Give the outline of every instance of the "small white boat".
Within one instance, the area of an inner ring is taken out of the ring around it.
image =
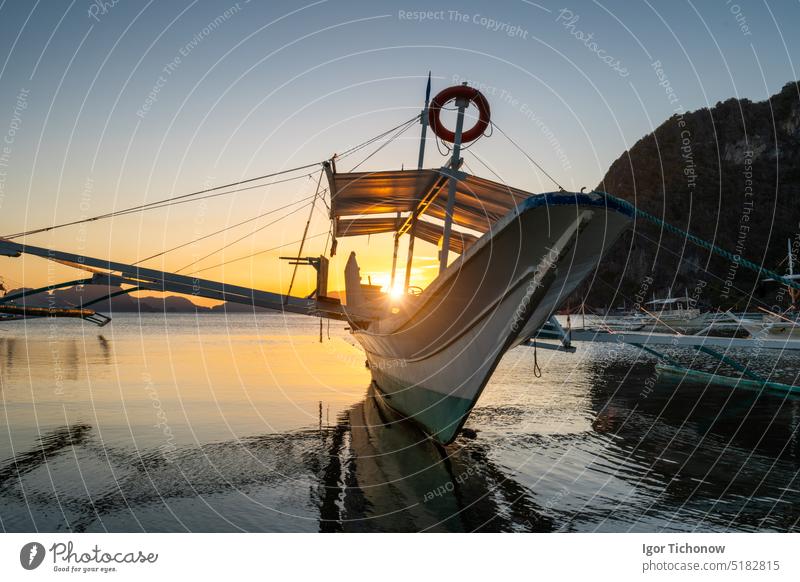
[[[695,302],[687,294],[682,297],[672,297],[670,292],[666,299],[654,299],[648,302],[649,312],[646,316],[650,319],[643,330],[650,331],[677,331],[681,333],[692,333],[707,326],[712,315],[703,313],[695,306]]]
[[[695,307],[696,302],[686,294],[681,297],[672,297],[670,292],[666,298],[662,299],[654,298],[646,303],[647,307],[640,312],[616,316],[603,319],[604,325],[615,331],[632,331],[691,334],[698,333],[719,321],[719,314],[704,312]]]
[[[785,339],[800,339],[800,320],[798,314],[784,313],[786,314],[764,314],[761,319],[743,318],[740,321],[741,327],[745,329],[751,337],[756,338]]]
[[[760,319],[743,318],[741,324],[753,338],[790,339],[800,339],[800,312],[798,312],[798,303],[800,295],[796,289],[786,285],[785,292],[790,304],[782,313],[761,309],[764,313]],[[795,254],[791,239],[787,240],[787,272],[785,279],[789,281],[795,281],[800,279],[800,275],[795,274],[794,270]],[[775,279],[769,278],[763,282],[775,282]]]

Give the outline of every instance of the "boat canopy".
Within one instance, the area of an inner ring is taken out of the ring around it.
[[[532,194],[506,185],[461,172],[454,172],[448,169],[346,173],[329,173],[332,197],[331,218],[343,224],[336,227],[337,236],[350,236],[395,231],[398,223],[394,217],[376,219],[354,218],[347,221],[339,221],[341,217],[362,217],[366,215],[414,212],[429,195],[434,195],[431,203],[424,210],[426,216],[444,220],[447,197],[446,185],[450,176],[456,175],[458,179],[453,217],[453,224],[484,234],[494,223]],[[432,236],[435,231],[441,237],[441,227],[432,223],[420,221],[415,236],[425,239],[425,233]],[[476,237],[460,232],[461,245],[473,243]],[[406,221],[402,218],[399,225]]]
[[[367,217],[365,218],[339,218],[335,220],[335,229],[336,237],[358,236],[394,232],[398,230],[405,220],[404,218],[388,217]],[[423,220],[418,220],[415,227],[414,236],[437,246],[443,235],[443,226],[438,224]],[[464,250],[477,241],[478,237],[465,232],[453,230],[451,234],[450,245],[450,250],[459,254],[463,254]]]

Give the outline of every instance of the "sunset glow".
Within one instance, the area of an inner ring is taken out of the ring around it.
[[[800,406],[800,39],[800,0],[651,1],[601,0],[422,1],[0,0],[0,517],[0,580],[112,573],[153,582],[190,578],[439,579],[478,582],[527,577],[722,580],[722,571],[773,580],[794,576],[800,521]],[[378,534],[431,532],[435,538]]]

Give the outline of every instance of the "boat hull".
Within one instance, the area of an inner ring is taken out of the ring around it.
[[[707,328],[719,319],[718,314],[712,313],[702,313],[697,309],[674,312],[661,312],[654,315],[645,315],[639,314],[632,316],[613,318],[603,318],[603,325],[616,331],[633,331],[665,333],[695,334]]]
[[[374,382],[386,404],[405,417],[414,420],[436,441],[446,445],[454,440],[504,353],[532,336],[554,311],[593,270],[603,255],[630,223],[630,216],[621,208],[612,207],[605,198],[596,194],[551,194],[531,198],[505,218],[454,263],[399,315],[375,322],[365,329],[354,329],[354,335],[364,348]]]
[[[761,338],[780,339],[795,340],[800,339],[800,322],[794,321],[785,321],[768,319],[762,322],[747,322],[742,325],[752,338]]]

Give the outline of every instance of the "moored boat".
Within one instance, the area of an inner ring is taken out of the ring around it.
[[[391,283],[385,293],[376,285],[362,283],[355,252],[351,254],[345,269],[346,304],[327,295],[327,257],[301,257],[307,227],[297,256],[289,257],[294,265],[312,265],[317,271],[317,290],[302,298],[285,295],[56,250],[0,239],[0,256],[34,255],[92,273],[89,278],[24,291],[28,295],[79,284],[108,286],[110,297],[137,290],[166,291],[348,321],[355,339],[363,346],[379,398],[403,417],[413,420],[438,443],[447,444],[455,439],[504,353],[529,339],[595,268],[602,257],[633,220],[634,207],[608,194],[559,191],[534,194],[461,171],[461,145],[482,136],[490,123],[489,103],[478,90],[464,85],[444,89],[421,113],[422,133],[417,170],[337,173],[335,156],[321,165],[329,181],[332,254],[336,253],[338,238],[394,232]],[[415,239],[437,244],[439,251],[439,273],[424,290],[410,285]],[[452,143],[452,156],[445,168],[423,169],[425,136],[428,124],[439,139]],[[399,298],[394,296],[399,240],[408,237],[405,277]],[[459,114],[455,131],[446,130],[438,117],[444,105],[454,100]],[[465,112],[470,103],[477,106],[480,117],[475,126],[464,131]],[[71,223],[15,234],[13,238],[75,224]],[[150,204],[123,212],[154,207]]]
[[[348,299],[354,336],[364,348],[375,384],[387,404],[403,415],[413,419],[439,442],[448,443],[454,439],[504,353],[532,336],[593,269],[614,241],[629,225],[630,217],[601,194],[551,193],[525,198],[418,295],[408,295],[396,304],[383,297],[383,305],[353,303]],[[353,283],[347,289],[347,298],[357,297]]]
[[[394,281],[398,240],[407,232],[410,238],[405,287],[407,291],[415,237],[440,244],[440,274],[419,294],[406,294],[400,302],[392,302],[389,295],[370,299],[369,288],[362,286],[355,254],[351,254],[345,274],[348,317],[355,337],[363,347],[378,393],[391,408],[421,425],[435,440],[447,445],[455,438],[504,353],[530,338],[591,272],[632,219],[631,212],[614,198],[601,193],[571,193],[563,191],[536,195],[460,171],[460,147],[465,138],[476,139],[482,132],[463,131],[463,113],[469,101],[478,105],[484,129],[489,122],[488,104],[477,90],[464,86],[447,88],[433,99],[430,113],[423,112],[423,137],[418,170],[365,173],[337,173],[333,164],[327,166],[331,197],[331,217],[337,237],[395,232],[395,250],[392,277]],[[435,170],[421,169],[426,118],[439,138],[454,142],[450,166]],[[453,98],[460,112],[455,133],[440,128],[437,109]],[[451,263],[447,262],[450,251],[460,255]]]

